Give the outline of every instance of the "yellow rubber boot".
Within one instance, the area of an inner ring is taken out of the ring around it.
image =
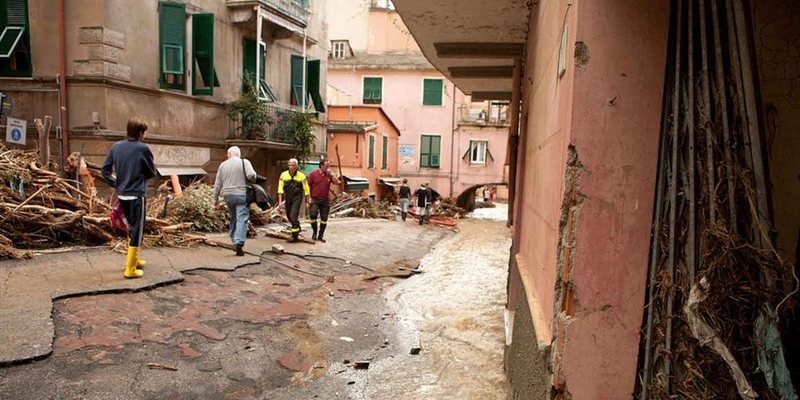
[[[138,258],[138,256],[137,255],[136,268],[139,269],[144,269],[142,268],[146,265],[146,261]],[[128,245],[130,248],[130,238],[128,241]]]
[[[143,271],[136,268],[139,252],[139,248],[129,246],[127,252],[126,267],[124,273],[124,278],[139,278],[143,276]]]

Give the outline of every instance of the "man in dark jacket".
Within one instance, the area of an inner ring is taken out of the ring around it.
[[[411,190],[407,183],[407,179],[404,178],[402,181],[402,185],[399,188],[399,201],[401,208],[401,214],[402,222],[406,220],[411,194]]]
[[[416,190],[414,195],[416,199],[417,210],[416,210],[419,221],[419,225],[423,224],[425,213],[426,207],[429,201],[429,197],[430,193],[428,189],[426,183],[422,183],[420,187]]]
[[[110,187],[115,188],[123,213],[128,223],[128,244],[126,266],[123,274],[125,278],[138,278],[144,276],[141,268],[146,263],[139,258],[139,252],[143,239],[143,231],[145,226],[147,181],[156,175],[156,171],[153,154],[148,146],[142,142],[148,126],[140,117],[131,117],[127,125],[127,138],[112,144],[102,168],[103,177]]]

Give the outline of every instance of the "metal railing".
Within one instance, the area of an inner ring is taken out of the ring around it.
[[[267,110],[270,116],[267,122],[263,126],[263,132],[243,132],[242,125],[241,116],[230,119],[228,139],[258,140],[285,143],[290,143],[287,137],[287,130],[284,122],[288,114],[293,113],[304,113],[300,107],[282,103],[272,102],[274,103],[262,103]]]
[[[307,25],[309,14],[309,0],[260,0],[263,4],[288,17],[296,20],[304,25]]]
[[[256,0],[261,4],[268,9],[276,14],[293,20],[298,23],[303,27],[307,26],[310,13],[309,6],[309,0]],[[253,4],[255,0],[227,0],[228,7],[248,6]]]

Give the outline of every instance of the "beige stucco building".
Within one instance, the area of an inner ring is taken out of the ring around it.
[[[81,151],[90,162],[102,162],[109,144],[123,137],[128,117],[140,114],[149,124],[147,141],[153,149],[161,173],[197,174],[211,180],[218,164],[224,159],[226,146],[238,144],[262,174],[272,175],[279,167],[278,162],[294,155],[296,150],[273,134],[277,126],[269,125],[261,137],[247,137],[240,132],[238,123],[225,114],[225,104],[240,97],[245,75],[258,81],[259,95],[270,110],[282,113],[311,112],[316,113],[315,125],[318,139],[322,138],[325,119],[323,93],[326,78],[327,48],[323,0],[177,0],[173,1],[77,0],[8,0],[0,8],[0,18],[8,35],[19,36],[15,44],[5,39],[0,46],[0,91],[14,100],[13,117],[27,120],[30,133],[33,119],[51,115],[55,123],[51,135],[53,159],[58,165],[67,152]],[[317,151],[324,152],[324,141],[318,140]],[[28,146],[35,146],[35,140],[28,140]]]

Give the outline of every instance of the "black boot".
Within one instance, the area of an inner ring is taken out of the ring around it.
[[[422,225],[423,223],[423,216],[420,216],[419,219],[419,225]]]
[[[405,212],[401,212],[401,217],[402,221],[406,221],[406,217],[407,213]]]
[[[292,233],[291,236],[291,238],[287,240],[287,242],[292,243],[298,242],[299,240],[299,233]]]
[[[315,240],[325,243],[326,241],[323,237],[327,224],[322,224],[321,222],[319,229],[319,233]]]
[[[316,240],[317,238],[318,231],[317,222],[312,222],[311,225],[313,233],[312,234],[312,240]]]

